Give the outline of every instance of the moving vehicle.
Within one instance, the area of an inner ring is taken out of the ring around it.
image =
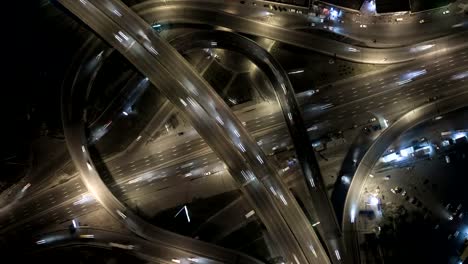
[[[78,236],[81,238],[88,239],[94,239],[94,235],[92,234],[82,234]]]
[[[117,248],[126,249],[126,250],[130,250],[134,249],[134,245],[127,245],[118,243],[110,242],[109,241],[109,246]]]

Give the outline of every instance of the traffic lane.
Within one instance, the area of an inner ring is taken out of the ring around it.
[[[452,80],[446,83],[437,85],[433,84],[430,87],[433,92],[428,94],[430,98],[436,96],[438,97],[437,101],[448,97],[452,97],[453,95],[465,93],[466,89],[466,85],[464,84],[464,80]],[[406,108],[408,110],[427,103],[431,101],[426,98],[421,96],[426,96],[427,94],[424,89],[422,91],[421,88],[418,91],[414,90],[413,97],[423,97],[419,99],[415,99],[413,105]],[[389,120],[394,120],[400,116],[396,111],[389,111],[397,114],[392,114],[394,115],[389,114]],[[425,84],[426,88],[429,85]],[[393,104],[396,104],[394,99]],[[402,109],[405,109],[403,105]],[[383,114],[387,114],[384,111]],[[408,103],[409,105],[409,100]]]
[[[228,110],[222,107],[215,109],[214,112],[222,116],[233,125],[236,120],[231,118],[232,113]],[[133,16],[126,17],[126,18],[130,24],[127,23],[130,32],[135,32],[140,28],[140,24],[143,24],[139,21],[134,19]],[[217,99],[215,100],[220,101],[220,97],[212,96],[213,91],[208,89],[203,90],[198,90],[197,93],[200,93],[200,97],[202,100],[208,98],[212,100]],[[158,54],[165,65],[169,66],[172,65],[175,67],[178,65],[174,64],[173,57],[170,59],[168,58],[166,52],[162,54]],[[179,71],[181,76],[193,76],[191,74],[192,72],[189,67],[180,67],[183,66],[179,64]],[[189,81],[195,82],[196,87],[204,84],[199,78],[195,78],[196,76]],[[260,166],[254,166],[256,171],[257,170],[263,174],[265,173],[265,168]],[[249,155],[256,152],[253,148],[252,151],[241,151],[246,153],[248,159],[253,160]],[[170,48],[166,50],[170,55],[174,55],[172,53],[176,53],[175,55],[179,55],[178,54]],[[214,142],[214,140],[212,146],[220,145],[226,145],[220,141]],[[164,42],[157,41],[157,44],[163,49],[165,44]],[[224,155],[227,150],[224,147],[224,152],[222,151],[217,154]],[[245,148],[251,148],[253,144],[246,144]],[[147,25],[142,26],[142,31],[147,30]],[[119,18],[111,17],[115,20],[122,20]],[[155,36],[149,33],[148,37],[153,37]],[[233,132],[228,132],[229,137],[233,137],[230,134]],[[247,140],[250,138],[248,136],[243,140]],[[207,112],[212,112],[210,108]],[[218,106],[222,106],[221,102]],[[237,138],[232,140],[237,141]],[[252,165],[256,164],[254,161]],[[108,12],[106,9],[104,12]],[[197,125],[200,127],[201,124]],[[198,121],[195,121],[196,124]],[[96,4],[100,5],[99,3]]]
[[[184,164],[188,164],[189,168],[193,166],[191,163],[194,156],[200,157],[213,151],[206,145],[203,139],[199,139],[192,141],[186,141],[180,145],[175,145],[170,149],[164,152],[160,152],[157,157],[148,156],[142,160],[132,161],[127,164],[114,167],[115,170],[109,172],[105,171],[101,174],[106,183],[130,181],[136,180],[137,178],[142,179],[141,173],[147,174],[142,177],[149,181],[151,178],[166,177],[171,175],[163,169],[176,166],[185,167]],[[252,121],[255,127],[262,129],[256,140],[259,142],[264,151],[270,153],[274,146],[279,146],[280,144],[273,145],[279,140],[282,141],[287,134],[281,124],[278,127],[277,119],[264,119],[262,122],[258,120]],[[274,124],[272,127],[265,130],[266,124]],[[157,163],[156,158],[160,161],[169,160],[167,163]],[[273,132],[270,140],[270,135],[265,132]],[[172,157],[178,157],[175,162]],[[123,163],[123,158],[120,159],[122,165]],[[169,156],[172,158],[165,158],[165,156]]]
[[[9,213],[0,218],[0,228],[19,221],[22,221],[41,213],[51,207],[62,203],[68,199],[72,199],[88,191],[80,179],[76,178],[64,184],[40,193],[22,201],[10,210]]]
[[[191,201],[193,197],[201,198],[214,196],[214,195],[237,189],[238,185],[232,180],[232,178],[226,170],[222,170],[214,173],[209,176],[197,177],[192,177],[188,180],[165,188],[161,188],[162,185],[155,182],[158,187],[153,186],[153,182],[149,184],[144,182],[141,186],[126,187],[122,186],[115,187],[122,189],[126,193],[125,202],[132,207],[137,206],[138,210],[146,212],[148,216],[154,215],[165,209],[183,205]],[[222,168],[223,164],[213,155],[211,166]],[[227,214],[239,214],[239,212],[232,212],[231,208],[228,210],[223,208],[220,212],[226,211]],[[232,225],[238,225],[238,222],[234,221]]]
[[[368,111],[375,111],[379,110],[385,117],[391,120],[398,118],[404,113],[411,110],[416,106],[425,103],[425,99],[421,99],[418,101],[413,101],[406,106],[401,104],[395,108],[395,101],[389,101],[386,107],[382,109],[372,110]],[[451,88],[444,91],[444,96],[449,96],[457,93],[462,92],[466,89],[463,82],[458,82],[458,84],[449,86],[446,86]],[[354,121],[354,125],[355,124],[365,124],[368,122],[369,116],[363,116],[356,119],[361,121]],[[343,126],[336,125],[332,128],[338,129],[342,129],[346,127],[346,120],[341,120],[337,122]],[[333,121],[335,117],[329,115],[324,118],[328,118]],[[352,113],[351,109],[346,109],[347,113]],[[348,127],[352,127],[353,123],[348,123]],[[416,93],[421,91],[415,91]],[[438,89],[437,87],[433,89]],[[337,123],[335,120],[335,124]]]
[[[163,165],[155,169],[151,169],[147,170],[148,165],[150,165],[149,159],[145,161],[144,166],[131,166],[126,170],[118,170],[118,174],[123,177],[116,178],[113,174],[113,180],[108,172],[102,175],[106,183],[111,184],[114,182],[118,183],[129,182],[137,182],[143,180],[150,180],[172,176],[179,173],[181,168],[191,168],[202,165],[206,162],[197,161],[197,157],[204,157],[207,153],[211,153],[211,149],[207,148],[203,148],[207,151],[201,152],[194,151],[186,155],[191,159],[185,159],[181,161],[171,162],[171,164],[167,166]],[[273,134],[272,137],[277,139],[270,139],[268,134],[258,139],[259,142],[262,142],[262,146],[267,150],[271,150],[274,146],[279,146],[275,142],[284,140],[284,138],[288,136],[287,133],[282,130],[273,130],[277,132]],[[199,174],[205,173],[201,171],[195,172]],[[166,169],[171,169],[171,171],[167,171]],[[185,171],[184,175],[189,172]]]
[[[350,112],[354,115],[361,106],[355,104],[357,103],[371,99],[375,99],[375,101],[379,101],[383,104],[385,104],[385,100],[389,99],[393,99],[393,101],[409,101],[414,98],[415,95],[420,95],[415,98],[424,98],[427,100],[430,96],[441,94],[446,90],[440,88],[440,86],[451,86],[457,82],[463,81],[463,79],[455,80],[452,78],[455,74],[466,71],[466,65],[461,65],[455,68],[448,68],[449,70],[441,73],[430,75],[415,80],[409,83],[401,85],[392,89],[385,90],[379,93],[370,94],[348,102],[331,108],[334,111],[348,105],[353,106],[356,110]],[[370,101],[368,105],[364,107],[364,110],[369,110],[374,101]],[[343,109],[339,114],[347,113],[348,109]],[[339,100],[342,102],[343,98]]]
[[[428,54],[436,50],[441,51],[445,51],[459,45],[464,45],[465,32],[456,35],[452,35],[416,44],[406,47],[391,48],[382,50],[378,49],[357,47],[347,44],[327,39],[321,38],[305,33],[287,29],[252,20],[245,18],[210,10],[202,10],[195,8],[186,8],[191,12],[181,12],[180,6],[176,7],[156,7],[138,13],[147,21],[162,23],[166,22],[179,23],[186,21],[192,23],[208,24],[216,26],[220,26],[244,33],[273,39],[288,44],[312,50],[337,57],[348,60],[357,62],[379,64],[388,64],[411,61],[415,58]],[[353,47],[359,51],[350,50],[349,47]],[[211,20],[212,17],[218,17],[216,21]]]
[[[214,156],[216,155],[211,155],[213,160],[217,160],[219,159]],[[285,132],[283,136],[285,136],[282,138],[287,139],[287,133]],[[138,185],[136,186],[135,186],[134,190],[136,191],[140,191],[138,189]],[[192,166],[186,167],[188,169],[187,171],[189,171],[189,168],[190,170]],[[181,173],[185,173],[185,171],[183,172]],[[61,188],[57,188],[55,189],[59,189]],[[275,133],[274,137],[276,135]],[[204,164],[206,162],[205,160]],[[143,190],[141,191],[142,193],[143,191]],[[154,192],[154,190],[151,191]],[[264,140],[267,141],[269,140]],[[205,157],[204,159],[206,159]]]
[[[169,168],[165,168],[160,171],[155,171],[154,174],[164,175],[157,178],[147,178],[144,174],[135,179],[112,185],[108,187],[124,189],[128,191],[131,190],[139,191],[139,187],[146,188],[156,185],[154,188],[166,189],[172,186],[176,186],[185,181],[190,181],[196,178],[205,177],[209,177],[216,172],[225,170],[224,165],[214,153],[210,153],[198,158],[194,159],[182,165],[178,164]]]
[[[152,142],[150,142],[145,146],[126,154],[126,156],[134,157],[133,159],[143,156],[147,156],[148,153],[153,154],[160,151],[171,147],[176,143],[172,143],[183,139],[189,141],[200,137],[196,131],[192,129],[192,130],[185,131],[181,129],[183,133],[176,135],[178,136],[172,135],[162,136],[158,139]],[[245,123],[253,119],[258,116],[265,116],[273,114],[278,112],[280,110],[276,104],[266,103],[261,103],[254,106],[247,104],[239,105],[240,109],[234,110],[234,112],[239,119]],[[122,155],[118,155],[115,157],[106,159],[106,162],[115,166],[119,165],[118,157]]]
[[[75,163],[79,170],[87,187],[91,189],[96,198],[110,210],[108,212],[117,218],[122,218],[127,225],[135,232],[144,237],[150,240],[160,239],[165,240],[167,244],[179,247],[191,247],[193,251],[198,252],[203,255],[213,257],[219,259],[232,259],[233,256],[245,259],[250,259],[246,256],[243,256],[237,253],[181,236],[153,227],[144,222],[131,212],[111,194],[97,174],[85,146],[82,121],[74,118],[78,117],[75,112],[70,113],[70,115],[63,115],[67,143]],[[126,50],[119,45],[119,40],[110,32],[117,32],[119,28],[112,24],[103,16],[95,15],[100,13],[86,1],[84,3],[60,1],[65,6],[75,12],[82,19],[95,26],[95,30],[102,34],[107,40],[123,53],[128,52],[131,61],[134,55],[142,60],[141,63],[147,63],[145,67],[137,63],[141,68],[149,68],[154,69],[154,63],[151,63],[148,56],[143,56],[137,52],[142,52],[141,47],[137,44],[133,43],[132,49]],[[158,74],[162,87],[166,85],[170,86],[168,80],[160,76],[166,76]],[[69,95],[64,96],[64,105],[69,105]],[[151,78],[153,82],[157,78]],[[66,109],[75,111],[78,109]],[[250,262],[255,262],[252,258]],[[83,4],[86,6],[79,6]]]
[[[117,248],[127,250],[126,253],[137,256],[152,263],[169,263],[173,262],[180,263],[223,263],[201,257],[194,254],[189,251],[168,247],[161,243],[153,243],[135,236],[126,235],[108,230],[98,229],[87,227],[81,227],[76,234],[71,235],[68,230],[59,230],[41,235],[36,237],[36,241],[42,241],[46,242],[38,245],[22,245],[22,247],[31,248],[34,256],[34,250],[41,250],[39,252],[50,249],[52,250],[58,247],[66,247],[76,245],[87,245],[92,247],[96,247],[108,249]],[[92,238],[79,237],[82,235],[91,235]]]
[[[372,94],[376,94],[390,89],[394,89],[403,84],[405,80],[426,78],[424,76],[435,74],[441,74],[450,68],[459,67],[465,65],[468,60],[466,51],[461,51],[452,53],[439,57],[435,60],[425,61],[427,60],[418,60],[418,63],[411,63],[407,65],[396,67],[390,67],[390,69],[378,72],[378,75],[371,79],[367,76],[363,78],[353,78],[353,80],[322,89],[314,96],[309,97],[309,102],[317,104],[322,103],[329,103],[336,105],[345,101],[343,98],[358,98]],[[338,95],[339,100],[335,97]]]
[[[219,193],[231,190],[235,185],[230,179],[224,163],[214,153],[210,153],[198,158],[167,168],[157,171],[152,172],[151,175],[165,175],[156,178],[143,174],[134,179],[109,186],[118,197],[130,204],[132,200],[138,199],[140,209],[147,210],[143,204],[148,204],[153,207],[150,211],[153,213],[179,205],[185,199],[190,196],[199,197],[207,197],[215,195]],[[271,136],[275,139],[265,140],[264,146],[273,147],[290,145],[291,142],[287,132],[285,130],[279,137],[277,133]],[[188,191],[185,196],[176,196],[181,192],[177,189],[183,189],[183,192]],[[174,198],[163,198],[174,196],[174,193],[177,194]],[[208,181],[204,184],[200,184],[201,181]],[[184,186],[190,186],[186,188],[180,188]],[[210,190],[203,190],[207,188]],[[227,176],[228,178],[222,179]]]
[[[318,172],[318,167],[314,156],[309,153],[313,150],[309,145],[309,139],[300,114],[294,92],[286,74],[277,63],[266,51],[260,48],[247,39],[239,38],[237,40],[231,41],[236,35],[224,33],[218,31],[205,34],[188,36],[187,39],[197,39],[197,42],[184,46],[187,42],[185,37],[177,39],[172,42],[179,51],[192,49],[196,47],[200,48],[209,47],[216,43],[216,47],[231,49],[235,51],[244,52],[248,50],[256,54],[252,56],[247,54],[258,67],[263,70],[270,80],[271,84],[275,87],[275,92],[280,103],[282,111],[292,137],[300,164],[303,164],[304,175],[309,176],[306,181],[312,190],[310,193],[313,197],[312,201],[316,201],[315,208],[319,211],[321,215],[327,214],[326,218],[333,221],[324,221],[327,228],[321,228],[327,231],[325,236],[339,236],[337,234],[339,229],[338,224],[334,219],[333,213],[325,191],[319,191],[323,188],[322,179]],[[328,242],[327,246],[332,253],[335,249]],[[328,241],[328,237],[325,241]]]
[[[134,208],[137,213],[143,212],[142,215],[150,219],[167,210],[182,207],[186,204],[190,210],[192,202],[198,199],[207,199],[221,194],[238,191],[239,187],[230,174],[226,171],[220,171],[209,177],[201,177],[195,178],[189,181],[185,181],[176,186],[171,186],[167,188],[149,188],[141,187],[139,191],[132,190],[128,190],[126,199],[120,199],[127,204],[130,208]],[[200,215],[192,216],[190,211],[191,222],[202,221],[210,216],[208,215]],[[161,220],[163,225],[166,219],[171,223],[173,215]]]
[[[76,205],[79,203],[81,208],[86,211],[90,212],[89,208],[82,208],[90,201],[83,201],[83,197],[90,194],[84,193],[70,199],[74,202],[64,203],[60,202],[57,208],[52,211],[48,210],[44,218],[44,213],[36,213],[29,217],[25,217],[21,223],[26,223],[28,230],[41,227],[42,229],[44,223],[56,223],[61,218],[60,222],[64,222],[63,217],[65,214],[69,220],[78,215],[75,211],[71,204]],[[129,192],[134,192],[128,199],[140,198],[146,195],[151,195],[151,198],[146,203],[151,202],[151,199],[155,199],[157,201],[162,199],[160,188],[165,189],[161,185],[157,183],[158,189],[154,190],[153,183],[149,184],[145,184],[140,191],[138,184],[133,188],[129,188]],[[213,154],[211,154],[212,162],[216,164],[209,164],[211,165],[221,165],[219,159]],[[219,178],[219,174],[215,175],[213,174],[210,178]],[[205,187],[212,188],[213,184],[206,184]],[[47,196],[43,198],[38,197],[38,200],[47,200]],[[170,194],[174,191],[170,189],[169,194]],[[164,210],[162,206],[159,210]],[[173,179],[177,177],[172,177],[169,179]],[[173,187],[179,188],[179,185]],[[74,184],[70,184],[73,188]],[[116,186],[120,188],[124,186]],[[169,199],[173,203],[175,201]],[[52,219],[46,217],[54,217]],[[151,213],[158,213],[155,211]],[[55,189],[61,189],[60,187]],[[147,188],[149,192],[146,191]],[[30,205],[34,206],[35,204]],[[172,205],[169,205],[170,208]]]
[[[369,23],[357,21],[348,21],[348,23],[333,25],[333,32],[369,42],[373,42],[373,40],[387,44],[392,44],[396,46],[401,45],[409,45],[418,42],[422,42],[431,39],[437,38],[451,34],[462,32],[464,30],[463,25],[467,20],[463,16],[445,15],[446,16],[435,18],[433,17],[424,19],[423,24],[418,21],[410,22],[406,22],[404,19],[402,22],[386,23]],[[366,27],[362,29],[361,25],[366,25]]]
[[[446,97],[459,92],[463,91],[464,79],[455,80],[451,79],[452,74],[458,72],[468,70],[467,66],[463,66],[442,75],[425,78],[401,86],[399,89],[391,90],[379,96],[372,95],[352,101],[341,107],[333,107],[317,117],[313,118],[309,116],[306,120],[314,119],[313,123],[309,123],[309,125],[318,124],[322,123],[326,126],[344,129],[352,127],[355,124],[364,124],[368,123],[370,118],[374,117],[374,114],[380,113],[384,114],[395,113],[392,117],[399,116],[397,114],[427,102],[428,98],[435,97]],[[433,79],[437,80],[435,84]],[[388,116],[386,119],[391,120]],[[446,80],[440,82],[438,80]]]
[[[433,58],[426,60],[418,60],[417,63],[395,67],[391,67],[389,70],[379,71],[378,76],[367,76],[363,78],[359,78],[323,89],[318,93],[308,99],[309,104],[331,104],[335,106],[342,104],[351,98],[356,99],[378,94],[388,91],[390,89],[399,89],[407,80],[411,79],[415,81],[425,79],[429,76],[446,74],[448,70],[453,70],[467,64],[468,60],[468,55],[466,51],[459,51],[441,56],[434,60]]]
[[[64,162],[66,162],[69,158],[68,152],[64,146],[60,146],[59,154],[54,153],[50,154],[53,155],[52,160],[48,160],[48,162],[40,161],[41,165],[31,167],[31,171],[16,184],[4,192],[1,197],[2,201],[0,207],[0,217],[5,214],[6,214],[13,208],[21,204],[21,201],[36,193],[41,191],[41,189],[47,186],[51,183],[51,177],[46,177],[50,174],[60,169]],[[51,143],[60,144],[62,143],[48,141]],[[57,152],[55,150],[51,152]],[[38,161],[36,158],[36,164]]]
[[[141,174],[136,174],[139,176],[130,178],[108,185],[111,188],[115,190],[121,189],[121,192],[126,193],[124,197],[128,198],[128,192],[134,191],[136,193],[144,194],[147,187],[153,192],[159,189],[166,189],[176,187],[185,182],[189,182],[202,177],[216,177],[215,173],[226,171],[226,166],[213,152],[208,152],[208,153],[199,157],[181,162],[169,167],[164,167],[160,169]],[[285,128],[272,134],[268,134],[260,140],[264,143],[262,145],[265,149],[270,151],[276,147],[281,146],[285,147],[291,144],[290,138]]]
[[[108,170],[103,166],[103,178],[110,181],[119,182],[134,178],[138,175],[145,172],[150,172],[162,168],[174,166],[174,165],[187,160],[190,155],[194,155],[198,156],[204,154],[207,148],[206,143],[202,139],[187,143],[182,143],[182,145],[175,145],[171,148],[165,151],[162,151],[153,155],[144,157],[143,159],[135,160],[120,158],[120,165],[114,167]]]
[[[41,211],[33,215],[29,215],[27,218],[23,218],[2,227],[0,233],[6,235],[10,232],[14,233],[23,232],[26,234],[40,230],[44,228],[62,224],[66,222],[71,220],[100,208],[100,205],[93,199],[89,199],[83,200],[83,197],[91,196],[86,191],[81,194],[62,201],[62,202]]]
[[[197,164],[203,167],[206,172],[218,172],[224,166],[215,155],[212,153],[189,162],[190,166],[185,166],[180,170],[183,165],[178,164],[170,168],[166,168],[162,171],[156,171],[155,174],[167,174],[168,178],[164,177],[159,181],[151,182],[143,185],[140,191],[140,182],[148,179],[132,180],[128,182],[121,182],[116,185],[112,185],[111,188],[119,188],[123,192],[134,192],[127,199],[156,193],[161,189],[165,189],[171,187],[175,187],[183,181],[192,181],[192,175],[186,176],[188,173],[192,173]],[[72,200],[77,199],[75,202],[83,202],[86,200],[92,200],[92,197],[86,195],[86,189],[78,178],[74,178],[68,182],[51,189],[50,191],[42,193],[27,200],[24,200],[21,206],[17,207],[10,214],[6,216],[2,222],[2,227],[8,226],[18,220],[18,216],[22,216],[21,220],[29,219],[40,213],[49,206],[57,204],[61,204],[71,197]],[[271,140],[271,143],[280,142],[288,139],[287,132],[284,131],[279,138],[275,140]],[[269,139],[264,139],[265,142],[269,142]],[[210,177],[217,177],[214,174]],[[271,136],[276,137],[276,133]],[[265,146],[269,145],[265,143]]]
[[[382,81],[379,85],[373,86],[375,87],[370,86],[370,83],[366,83],[365,89],[363,88],[359,91],[353,91],[352,94],[343,94],[339,93],[341,97],[355,98],[358,97],[364,97],[369,94],[377,95],[385,92],[390,89],[398,89],[405,84],[404,83],[409,81],[412,82],[419,82],[425,80],[429,78],[434,79],[438,76],[442,77],[437,80],[437,82],[443,82],[446,77],[453,78],[453,76],[446,76],[448,73],[447,69],[450,69],[452,72],[466,64],[465,62],[459,63],[452,63],[453,61],[452,56],[448,56],[445,62],[440,64],[436,61],[434,66],[437,66],[433,68],[424,65],[419,68],[413,69],[411,71],[407,71],[399,76],[392,75],[393,79],[385,82],[383,78],[379,80]],[[418,74],[422,74],[415,78],[406,77],[409,75],[415,75]],[[340,98],[339,102],[332,102],[336,104],[343,102],[343,98]],[[357,92],[362,92],[358,95]],[[440,70],[443,68],[445,70]]]
[[[222,142],[219,142],[218,140],[219,145],[220,143],[219,147],[223,147],[223,149],[227,150],[226,149],[225,147],[227,147],[223,145],[226,145]],[[232,165],[236,166],[234,167],[242,166],[240,163],[235,165],[234,164],[230,164]],[[198,124],[199,127],[201,124]],[[223,153],[218,153],[221,154],[225,154]],[[217,144],[215,143],[214,143],[215,145]],[[202,125],[201,127],[203,127]],[[227,149],[229,149],[228,147]],[[287,232],[286,233],[287,235]]]
[[[454,26],[466,21],[464,17],[453,13],[449,15],[444,15],[441,10],[437,15],[430,15],[423,24],[413,18],[411,23],[406,22],[392,23],[369,23],[366,28],[359,27],[366,22],[353,21],[353,15],[345,15],[339,19],[345,20],[344,24],[333,21],[328,23],[318,24],[323,30],[333,32],[340,35],[348,36],[354,39],[369,42],[369,45],[379,45],[379,43],[373,43],[373,39],[377,39],[381,42],[388,44],[397,46],[406,45],[442,36],[459,28]],[[306,28],[312,28],[309,21],[306,16],[302,16],[265,11],[264,9],[253,6],[246,8],[242,5],[232,2],[215,3],[207,1],[199,1],[196,3],[188,1],[179,1],[175,2],[166,2],[165,5],[174,6],[181,5],[185,7],[199,7],[199,2],[203,2],[203,8],[215,11],[222,11],[229,13],[291,29]],[[162,6],[162,4],[156,2],[151,4],[145,3],[138,4],[133,7],[138,13],[152,7]],[[333,29],[329,30],[328,25],[332,25]],[[322,28],[327,25],[327,29]]]
[[[172,135],[165,136],[149,144],[145,147],[135,153],[131,153],[125,156],[135,157],[133,159],[143,156],[147,156],[150,154],[159,153],[163,150],[172,147],[177,144],[181,144],[180,141],[185,140],[187,144],[190,141],[201,138],[198,134],[194,129],[190,128],[182,129],[182,133],[176,136]],[[241,109],[234,111],[237,117],[242,121],[245,126],[249,127],[251,123],[248,121],[250,121],[258,116],[267,116],[272,119],[272,114],[276,114],[278,111],[276,105],[270,104],[262,103],[256,105],[253,107],[248,104],[243,105]],[[118,165],[119,161],[117,158],[112,160],[106,160],[110,165],[110,163]]]
[[[186,158],[188,153],[199,151],[201,154],[203,148],[208,148],[205,141],[196,133],[189,133],[194,135],[190,138],[178,137],[169,138],[171,145],[165,144],[169,148],[167,149],[160,148],[153,154],[148,151],[139,156],[146,155],[142,158],[135,158],[134,160],[132,155],[125,155],[112,160],[109,162],[104,161],[105,167],[102,167],[103,171],[103,178],[110,178],[111,174],[115,180],[119,181],[120,178],[139,173],[143,171],[148,171],[162,166],[166,166],[174,162],[174,159],[178,160]],[[284,121],[280,113],[276,112],[261,118],[257,117],[253,120],[244,122],[247,129],[249,129],[254,136],[262,135],[270,130],[282,125]]]

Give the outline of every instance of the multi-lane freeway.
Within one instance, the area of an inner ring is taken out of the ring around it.
[[[63,1],[64,6],[76,14],[115,47],[141,71],[186,115],[197,130],[225,163],[236,180],[243,186],[243,190],[276,241],[282,241],[279,245],[282,257],[293,260],[307,262],[321,261],[326,264],[329,260],[314,231],[297,203],[278,175],[256,143],[246,132],[243,126],[209,85],[203,81],[176,51],[154,34],[153,29],[121,3],[106,2],[94,3],[96,7],[89,2],[73,3]],[[64,121],[69,148],[74,149],[72,156],[88,186],[100,202],[104,203],[104,194],[108,202],[106,207],[124,208],[107,189],[96,173],[77,130],[67,129],[75,126],[73,119]],[[134,220],[126,215],[118,214],[129,222]],[[146,65],[160,65],[156,70]],[[161,77],[161,72],[165,73],[165,79]],[[179,89],[174,89],[172,85],[177,85]],[[153,237],[140,232],[148,238]],[[112,211],[120,210],[107,208]],[[174,80],[170,76],[177,76]],[[79,152],[82,147],[85,151]],[[165,67],[171,67],[170,71]],[[78,163],[79,158],[83,161]],[[70,138],[74,135],[75,139]]]
[[[238,32],[256,36],[263,37],[306,49],[315,51],[346,60],[363,63],[380,64],[389,64],[407,62],[426,55],[441,52],[458,47],[463,44],[466,37],[465,31],[447,36],[442,37],[401,47],[381,48],[377,48],[361,47],[309,34],[304,32],[273,25],[260,21],[234,15],[229,13],[200,8],[196,8],[192,6],[176,5],[160,6],[154,2],[142,3],[142,11],[135,7],[141,17],[147,21],[154,24],[171,23],[185,23],[206,24],[229,29]]]
[[[282,237],[281,254],[291,260],[325,263],[330,259],[335,262],[340,260],[340,255],[331,253],[327,256],[305,217],[277,175],[277,166],[263,154],[281,143],[290,144],[284,119],[278,108],[267,111],[255,111],[256,119],[243,119],[241,114],[236,117],[171,47],[152,33],[152,28],[120,3],[109,1],[82,1],[73,3],[65,1],[58,1],[68,8],[119,51],[167,95],[170,101],[191,121],[201,138],[189,129],[185,136],[171,138],[157,147],[143,146],[139,140],[133,146],[138,149],[137,154],[120,156],[105,162],[109,172],[100,174],[113,193],[96,177],[100,164],[95,167],[88,153],[82,132],[81,111],[76,109],[64,114],[69,146],[84,178],[84,182],[96,199],[117,217],[122,218],[134,231],[147,237],[151,234],[162,234],[178,248],[187,249],[183,243],[196,243],[165,232],[155,231],[117,201],[114,196],[130,204],[135,198],[146,201],[171,201],[177,204],[181,202],[177,197],[177,188],[190,183],[191,179],[205,180],[206,188],[198,190],[202,193],[217,183],[213,176],[228,175],[225,168],[241,184],[249,202],[270,231],[275,230],[277,238]],[[391,122],[412,109],[430,101],[448,98],[466,90],[464,80],[467,70],[467,53],[463,51],[465,34],[461,32],[434,40],[403,47],[380,49],[364,48],[329,40],[244,17],[206,8],[201,9],[182,2],[161,6],[155,2],[138,5],[135,9],[146,21],[153,23],[185,23],[208,24],[267,38],[353,61],[378,64],[407,63],[389,66],[378,73],[370,73],[321,88],[320,93],[309,96],[307,92],[300,95],[305,122],[311,128],[308,134],[314,138],[327,132],[344,130],[365,124],[375,115]],[[77,179],[53,189],[52,196],[37,194],[42,198],[22,203],[1,221],[2,234],[33,219],[42,225],[48,216],[59,222],[89,210],[86,205],[97,206],[93,199],[84,203],[78,202],[89,195]],[[91,42],[87,58],[80,62],[90,68],[80,67],[81,74],[91,74],[100,63],[98,53],[107,47]],[[229,258],[231,252],[200,243],[194,250],[197,254],[214,259]],[[153,65],[160,71],[166,73],[164,80],[147,65]],[[167,203],[153,204],[152,210],[163,210]],[[177,93],[169,94],[169,83],[178,87]],[[158,128],[161,124],[154,122],[147,130]],[[66,214],[48,214],[66,208]],[[78,78],[77,88],[87,83]],[[49,202],[57,205],[44,211]],[[192,12],[181,12],[181,7],[185,7]],[[233,180],[228,188],[237,188]],[[216,172],[215,175],[202,175],[206,172]],[[268,190],[270,186],[275,190],[271,195]],[[73,107],[80,109],[80,105],[74,103]],[[460,18],[454,16],[453,20],[458,22]],[[147,198],[156,191],[158,195]],[[256,142],[265,142],[259,147]],[[23,219],[17,222],[19,214]],[[257,138],[251,137],[247,130]]]
[[[467,1],[458,1],[448,7],[418,13],[393,15],[389,14],[381,14],[377,16],[370,16],[342,10],[345,15],[321,22],[319,17],[311,16],[305,11],[301,14],[295,14],[279,12],[265,8],[260,4],[254,5],[254,1],[244,1],[246,4],[240,4],[234,1],[218,1],[206,0],[194,2],[176,0],[178,1],[147,1],[133,7],[136,12],[151,12],[149,8],[158,8],[168,10],[180,8],[190,8],[221,13],[226,13],[267,23],[289,29],[316,31],[326,31],[353,39],[372,47],[395,47],[412,44],[463,31],[467,21],[461,12]],[[167,21],[171,23],[177,22],[181,18],[186,18],[186,22],[193,23],[201,23],[191,18],[189,13],[180,17],[175,17],[164,20],[165,16],[158,16],[157,21]],[[443,14],[445,10],[450,10],[450,14]],[[403,20],[397,21],[397,17]],[[314,25],[310,24],[312,20]],[[360,25],[365,25],[365,28]]]

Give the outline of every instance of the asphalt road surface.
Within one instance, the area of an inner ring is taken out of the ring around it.
[[[324,122],[330,124],[323,127],[329,130],[334,129],[340,130],[356,124],[367,122],[369,116],[359,114],[365,104],[364,110],[383,115],[389,120],[393,120],[408,110],[420,105],[428,99],[435,96],[444,98],[464,90],[463,78],[457,79],[455,76],[468,70],[465,66],[467,61],[465,52],[455,50],[446,54],[430,56],[406,65],[394,66],[378,75],[378,79],[372,74],[365,77],[359,77],[347,82],[341,83],[328,89],[322,89],[318,95],[313,96],[309,102],[311,108],[316,104],[332,104],[333,106],[319,114],[315,111],[310,111],[307,104],[304,108],[305,117],[312,124]],[[147,166],[154,169],[155,163],[164,161],[166,155],[171,156],[192,152],[191,145],[166,151],[142,160],[128,160],[128,166],[115,169],[115,175],[124,176],[130,175],[127,184],[136,186],[128,188],[130,193],[137,193],[141,190],[137,185],[140,181],[128,184],[128,182],[137,179]],[[60,191],[56,190],[57,195],[61,195],[61,200],[56,197],[45,197],[26,208],[21,207],[21,212],[16,210],[14,216],[23,215],[25,220],[30,215],[36,215],[47,204],[46,199],[53,201],[62,207],[66,204],[73,204],[73,200],[66,199],[76,194],[71,190],[83,187],[79,185],[72,186],[67,183],[66,188]],[[178,170],[177,166],[169,167],[167,172],[161,171],[154,175],[180,175],[178,179],[171,180],[163,184],[172,185],[179,184],[191,170]],[[210,157],[203,156],[193,162],[206,166],[205,170],[213,170],[222,165],[212,153]],[[411,78],[402,76],[410,70],[419,71],[427,70],[424,74]],[[5,226],[18,220],[9,215]],[[275,120],[262,119],[256,126],[262,127],[263,122],[271,122]],[[165,176],[156,176],[155,180],[163,180]],[[200,141],[196,148],[200,148],[204,141]],[[56,219],[66,218],[64,213]],[[407,55],[400,55],[406,59],[412,57]],[[409,82],[402,84],[395,83],[410,80]],[[281,123],[281,116],[277,115],[277,120]],[[83,193],[77,193],[74,198],[79,197]],[[73,216],[73,209],[69,216]],[[453,43],[459,43],[458,39]],[[287,139],[287,133],[283,137]],[[286,32],[285,36],[289,36]]]

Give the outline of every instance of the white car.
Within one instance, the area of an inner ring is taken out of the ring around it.
[[[360,28],[367,28],[367,25],[363,24],[362,25],[361,23]]]
[[[426,22],[424,21],[426,20],[423,19],[419,20],[420,25],[421,24]]]

